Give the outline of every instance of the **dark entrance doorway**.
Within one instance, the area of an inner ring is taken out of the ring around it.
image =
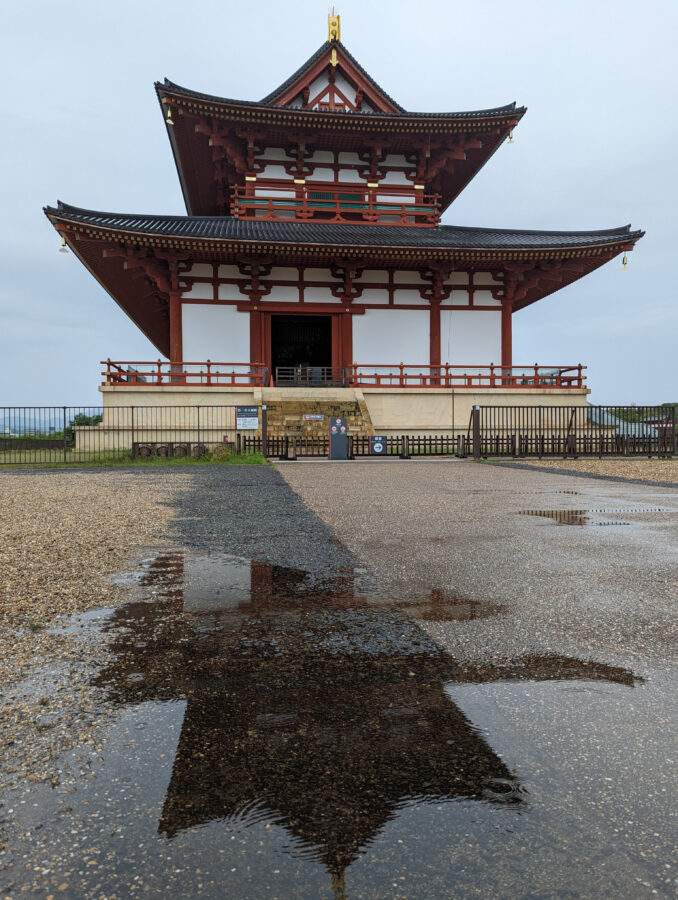
[[[310,369],[315,370],[332,366],[332,316],[292,315],[271,315],[271,360],[273,372],[277,382],[283,374],[279,369],[285,370],[286,380],[292,369],[300,369],[304,372]]]

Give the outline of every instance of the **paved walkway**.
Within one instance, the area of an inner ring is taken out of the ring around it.
[[[678,495],[675,490],[479,464],[469,461],[445,464],[421,462],[281,463],[277,467],[289,483],[353,553],[394,593],[415,599],[436,589],[446,596],[504,606],[503,615],[473,620],[462,630],[431,622],[427,628],[454,655],[509,657],[527,650],[584,654],[619,664],[630,656],[669,662],[675,658],[676,602],[678,595]]]

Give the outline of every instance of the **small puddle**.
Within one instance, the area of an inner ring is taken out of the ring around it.
[[[554,704],[589,701],[591,693],[566,694],[559,687],[601,688],[608,698],[641,682],[627,669],[557,655],[528,655],[500,663],[461,663],[441,649],[421,626],[422,620],[458,623],[500,613],[499,607],[447,597],[441,590],[409,603],[393,603],[372,589],[364,572],[353,572],[327,582],[308,573],[218,554],[171,553],[147,561],[136,579],[143,599],[97,615],[81,616],[68,627],[104,630],[108,651],[93,684],[116,712],[101,747],[85,760],[86,752],[70,754],[64,761],[62,783],[50,793],[43,784],[29,789],[27,806],[16,813],[27,829],[32,809],[29,792],[34,789],[42,804],[38,865],[29,876],[23,859],[7,869],[15,884],[26,883],[47,893],[63,890],[76,897],[131,893],[214,897],[449,896],[449,884],[466,877],[464,840],[499,842],[496,861],[506,858],[504,843],[526,828],[538,841],[539,816],[529,825],[529,815],[535,805],[521,772],[521,753],[529,755],[530,734],[506,758],[456,693],[492,686],[526,692],[541,682],[554,685]],[[492,863],[476,867],[483,854],[475,854],[474,881],[490,896],[499,888]]]
[[[540,510],[536,509],[520,510],[519,515],[535,516],[550,519],[561,525],[581,526],[588,525],[601,526],[605,525],[628,526],[633,523],[626,521],[602,521],[598,518],[602,515],[621,514],[633,514],[656,513],[669,512],[670,510],[663,508],[639,508],[609,509],[603,508],[601,509],[560,509]]]

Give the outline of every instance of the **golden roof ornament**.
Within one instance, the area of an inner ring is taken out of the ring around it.
[[[340,41],[341,37],[341,33],[340,16],[335,11],[334,6],[331,12],[328,16],[328,33],[327,42]]]

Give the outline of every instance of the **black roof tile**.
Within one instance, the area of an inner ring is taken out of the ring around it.
[[[635,241],[645,233],[639,230],[631,231],[630,225],[597,231],[562,231],[512,230],[457,226],[414,227],[326,223],[320,222],[283,222],[241,219],[221,216],[159,216],[109,213],[82,209],[59,202],[57,207],[45,207],[45,213],[51,219],[61,219],[124,232],[198,239],[234,241],[241,240],[297,244],[301,243],[343,246],[373,246],[442,249],[469,249],[488,250],[578,248],[617,243],[623,239]]]
[[[478,110],[447,112],[415,112],[406,110],[385,92],[358,62],[341,42],[334,42],[359,70],[398,111],[394,113],[332,111],[337,115],[347,115],[369,117],[384,117],[388,118],[401,116],[411,118],[489,118],[513,113],[520,116],[526,111],[526,107],[517,107],[515,102],[498,107]],[[209,102],[229,104],[248,107],[263,107],[280,109],[274,101],[327,51],[328,46],[327,41],[292,75],[275,90],[259,101],[238,100],[200,92],[181,86],[166,78],[161,82],[156,82],[156,90],[159,94],[165,91]],[[299,112],[317,112],[299,109]],[[322,110],[323,114],[331,111]]]

